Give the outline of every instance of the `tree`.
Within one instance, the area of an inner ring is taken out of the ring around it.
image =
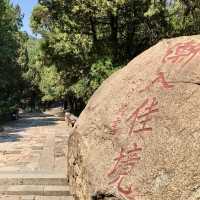
[[[43,94],[42,100],[45,101],[49,101],[62,99],[64,96],[64,94],[65,90],[64,85],[62,81],[62,74],[58,72],[55,66],[50,66],[52,67],[43,67],[43,68],[40,75],[41,77],[41,82],[40,80],[39,86],[40,90]]]
[[[199,1],[195,0],[115,0],[111,1],[107,0],[87,0],[83,1],[77,0],[39,0],[38,5],[34,8],[31,19],[31,23],[33,31],[40,34],[43,38],[43,42],[40,48],[44,55],[43,62],[46,66],[55,66],[58,73],[61,73],[66,92],[72,89],[76,96],[81,97],[86,101],[105,78],[111,73],[146,49],[153,45],[161,39],[177,36],[195,34],[200,31],[199,22]]]
[[[10,4],[9,0],[2,0],[0,3],[0,95],[0,116],[6,113],[10,112],[16,108],[17,104],[19,104],[23,84],[23,80],[21,74],[22,71],[18,58],[20,55],[21,41],[20,39],[22,35],[19,31],[22,24],[20,10],[19,6],[14,7]]]

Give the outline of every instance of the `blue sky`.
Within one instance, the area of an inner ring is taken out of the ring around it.
[[[11,0],[11,1],[14,5],[19,4],[21,8],[22,13],[24,14],[23,25],[23,31],[24,29],[27,33],[32,35],[31,28],[30,30],[29,24],[29,20],[33,7],[37,4],[38,0]]]

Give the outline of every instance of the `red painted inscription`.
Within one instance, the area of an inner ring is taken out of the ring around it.
[[[114,136],[117,132],[118,126],[119,123],[120,125],[121,120],[127,109],[127,106],[129,105],[125,104],[123,105],[122,105],[120,109],[118,111],[116,119],[113,121],[111,125],[112,129],[112,133]]]
[[[198,54],[199,54],[200,50],[200,43],[198,43],[194,41],[188,41],[190,42],[185,42],[179,43],[172,47],[167,50],[166,54],[163,59],[162,62],[165,63],[172,63],[176,64],[178,63],[182,63],[182,66],[186,65],[189,62]]]
[[[127,119],[128,122],[131,122],[131,125],[129,131],[129,135],[131,135],[135,133],[137,134],[138,133],[140,134],[146,132],[150,132],[152,131],[152,127],[148,126],[147,125],[148,122],[152,120],[151,114],[158,112],[159,110],[157,106],[158,106],[158,102],[156,99],[156,97],[155,96],[152,100],[148,99],[145,100],[142,104],[142,105],[137,108]]]
[[[136,164],[140,159],[139,155],[138,155],[142,150],[142,148],[140,147],[135,143],[131,149],[127,150],[121,148],[121,150],[118,156],[114,159],[115,163],[113,167],[109,173],[108,174],[109,179],[111,179],[109,185],[115,185],[120,194],[124,196],[128,199],[134,199],[134,192],[135,190],[132,185],[126,186],[124,186],[123,181],[126,176],[130,174]]]
[[[173,85],[166,81],[164,74],[164,72],[159,72],[157,77],[146,87],[145,88],[145,89],[139,91],[140,93],[146,91],[146,90],[150,90],[150,89],[154,84],[158,83],[160,84],[162,88],[166,89],[170,89],[174,87]]]

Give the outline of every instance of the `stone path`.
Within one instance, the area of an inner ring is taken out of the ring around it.
[[[4,132],[0,134],[0,199],[11,200],[52,200],[50,199],[59,200],[71,199],[67,183],[66,175],[67,171],[66,161],[67,145],[69,134],[71,130],[61,118],[45,114],[26,114],[23,118],[13,123],[7,125]]]
[[[73,197],[70,197],[70,196],[66,198],[65,196],[60,197],[54,196],[30,196],[32,195],[28,196],[17,196],[11,195],[13,196],[6,196],[0,197],[1,200],[73,200]]]

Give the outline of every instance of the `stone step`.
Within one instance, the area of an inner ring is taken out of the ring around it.
[[[0,173],[0,186],[11,185],[49,185],[64,186],[68,184],[68,182],[66,177],[64,174],[52,173]]]
[[[10,196],[6,195],[1,195],[0,198],[0,200],[73,200],[75,199],[71,196],[39,196],[27,195],[29,196],[25,195],[23,196],[19,195],[21,196],[11,195],[12,196],[8,195]]]
[[[29,195],[50,196],[58,196],[56,197],[63,196],[70,196],[69,188],[66,186],[61,186],[45,185],[47,186],[39,185],[14,185],[10,186],[0,186],[0,196],[3,195]]]

